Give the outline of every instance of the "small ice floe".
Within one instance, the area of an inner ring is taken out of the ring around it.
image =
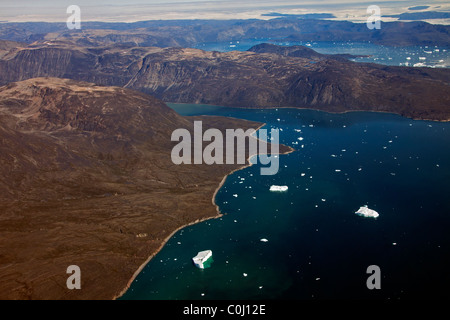
[[[264,238],[260,239],[261,242],[268,242],[268,239]]]
[[[406,60],[411,60],[411,57],[406,57]]]
[[[310,124],[309,127],[312,128],[315,126],[312,124]]]
[[[392,245],[395,246],[398,244],[395,242],[393,242]]]
[[[260,289],[261,289],[264,287],[262,286],[257,287]]]
[[[321,199],[322,202],[326,202],[326,199]]]
[[[238,196],[238,194],[233,194],[233,197],[237,198]]]
[[[362,168],[358,168],[358,171],[362,171]]]
[[[294,129],[294,131],[299,133],[302,132],[301,129]]]
[[[379,215],[379,213],[374,210],[370,209],[366,206],[361,206],[359,210],[354,213],[360,216],[366,217],[377,218]]]
[[[330,156],[336,158],[337,156],[338,155],[333,154]]]
[[[288,190],[288,186],[281,186],[273,185],[270,187],[270,191],[277,192],[283,192]]]
[[[246,277],[249,275],[247,273],[243,273],[243,276]]]
[[[341,172],[341,170],[339,169],[335,169],[335,172]]]
[[[303,178],[306,174],[307,173],[301,173],[301,175]]]
[[[426,57],[419,57],[419,60],[426,60]]]
[[[303,137],[299,137],[298,140],[301,141],[305,139]]]
[[[320,277],[318,277],[314,280],[319,281],[320,279]]]

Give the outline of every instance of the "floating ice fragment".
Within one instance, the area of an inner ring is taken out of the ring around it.
[[[270,191],[281,192],[287,191],[288,190],[288,186],[281,186],[273,185],[270,187]]]
[[[243,276],[246,277],[247,277],[248,274],[247,273],[243,273]]]
[[[238,194],[233,194],[233,197],[237,198],[238,196]]]
[[[261,242],[268,242],[268,239],[264,238],[260,239]]]
[[[366,206],[361,206],[359,210],[354,213],[360,216],[367,217],[377,218],[379,216],[378,212],[374,211],[375,210],[370,209]]]

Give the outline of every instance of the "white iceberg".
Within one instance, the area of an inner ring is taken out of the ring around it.
[[[204,269],[205,267],[204,263],[212,257],[212,251],[210,250],[206,250],[204,251],[198,252],[198,254],[194,257],[192,258],[194,265],[201,269]]]
[[[288,190],[288,186],[281,186],[273,185],[270,187],[270,191],[281,192],[287,191]]]
[[[361,206],[359,210],[354,213],[360,216],[366,217],[377,218],[379,215],[379,213],[374,210],[370,209],[366,206]]]

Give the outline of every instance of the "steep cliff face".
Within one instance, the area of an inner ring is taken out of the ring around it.
[[[122,86],[148,93],[166,101],[192,103],[200,103],[240,107],[282,107],[315,108],[327,111],[340,112],[352,110],[382,111],[398,113],[408,117],[423,119],[450,120],[448,84],[450,80],[450,69],[391,67],[372,64],[355,63],[335,55],[323,55],[303,47],[284,48],[271,45],[261,45],[244,52],[206,52],[196,49],[140,47],[74,47],[64,42],[43,42],[6,54],[0,62],[0,84],[40,76],[53,76],[93,82],[98,84]]]

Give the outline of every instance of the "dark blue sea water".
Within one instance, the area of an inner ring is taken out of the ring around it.
[[[260,176],[260,165],[256,164],[230,175],[217,195],[216,202],[225,216],[182,229],[171,238],[166,245],[145,268],[122,299],[357,299],[437,298],[449,297],[448,290],[450,283],[450,123],[415,121],[391,114],[360,112],[333,114],[318,111],[289,109],[254,110],[194,105],[171,105],[173,109],[184,115],[206,114],[228,116],[264,122],[267,128],[280,128],[280,142],[295,148],[296,152],[280,156],[280,170],[276,176]],[[190,260],[198,251],[212,249],[214,260],[210,268],[202,270],[196,268]],[[367,267],[375,264],[381,269],[381,290],[369,290],[366,285]],[[380,213],[377,219],[358,217],[354,212],[364,204]],[[286,193],[269,192],[269,187],[275,185],[288,185],[289,189]]]

